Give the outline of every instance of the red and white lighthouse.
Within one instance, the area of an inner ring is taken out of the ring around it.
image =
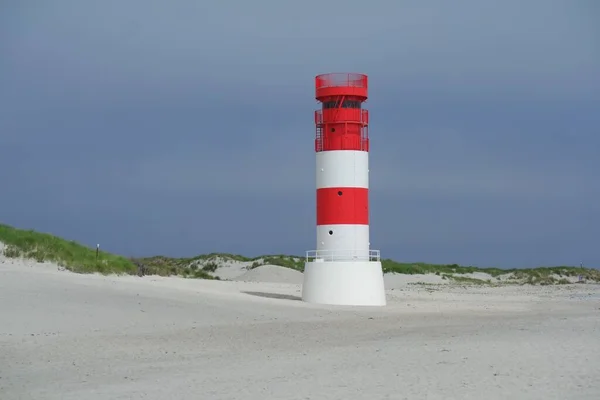
[[[368,99],[368,79],[366,75],[351,73],[335,73],[316,76],[316,98],[321,104],[321,109],[315,112],[316,136],[315,140],[316,162],[316,200],[317,250],[307,251],[302,296],[303,300],[312,303],[348,305],[385,305],[386,301],[379,250],[370,250],[369,231],[369,140],[368,131],[369,113],[362,105]]]

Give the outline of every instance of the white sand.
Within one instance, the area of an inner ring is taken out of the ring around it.
[[[290,283],[302,283],[302,273],[295,271],[282,267],[268,264],[261,265],[266,261],[262,258],[250,261],[240,261],[228,259],[220,256],[217,256],[212,258],[203,260],[198,260],[197,264],[200,269],[208,262],[215,262],[219,267],[210,275],[217,276],[223,280],[232,280],[255,281],[269,282]],[[254,263],[259,263],[259,267],[252,268]]]
[[[153,277],[108,277],[60,272],[56,266],[0,258],[0,399],[282,399],[478,399],[569,399],[600,399],[600,286],[594,285],[479,287],[464,288],[454,285],[416,286],[399,276],[387,278],[389,306],[382,308],[332,307],[312,305],[298,301],[300,284],[193,280]]]
[[[384,282],[386,289],[391,289],[405,286],[409,284],[434,284],[438,285],[451,283],[451,280],[444,279],[440,276],[433,274],[419,274],[409,275],[403,274],[389,273],[384,275]]]
[[[228,265],[224,265],[219,267],[212,275],[217,276],[221,279],[226,280],[231,280],[236,278],[244,274],[249,271],[248,266],[244,263],[228,263]]]
[[[236,281],[253,282],[289,283],[290,284],[303,284],[303,273],[289,268],[272,265],[265,265],[254,268],[235,278]]]

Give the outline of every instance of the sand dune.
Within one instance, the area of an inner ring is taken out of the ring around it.
[[[0,399],[365,399],[570,399],[600,399],[600,287],[596,285],[462,287],[455,285],[415,286],[404,276],[387,277],[388,306],[383,308],[332,307],[307,304],[299,301],[301,273],[294,271],[287,275],[276,267],[257,268],[231,282],[155,277],[81,275],[59,270],[55,265],[0,258]],[[284,278],[293,283],[276,283]]]
[[[303,280],[303,274],[302,272],[279,266],[271,265],[263,265],[250,270],[233,279],[237,281],[254,282],[288,283],[293,284],[302,284]]]

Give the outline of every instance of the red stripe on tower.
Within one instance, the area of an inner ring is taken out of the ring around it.
[[[323,188],[317,189],[317,225],[350,225],[355,224],[364,225],[368,225],[369,221],[368,198],[368,188],[345,187],[331,188]]]

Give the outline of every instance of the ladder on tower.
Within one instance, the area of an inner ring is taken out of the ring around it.
[[[323,126],[320,124],[316,126],[315,149],[316,152],[320,152],[323,151]]]

